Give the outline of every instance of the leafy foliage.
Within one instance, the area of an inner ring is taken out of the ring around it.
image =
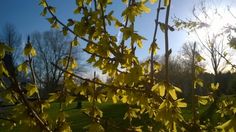
[[[49,5],[46,0],[41,0],[40,5],[44,8],[41,15],[46,16],[50,15],[48,20],[52,28],[60,29],[66,35],[70,32],[76,37],[71,41],[68,56],[61,58],[60,65],[52,64],[52,65],[64,72],[62,88],[54,93],[51,93],[48,99],[41,100],[34,71],[32,64],[33,57],[38,55],[29,40],[24,50],[24,55],[28,57],[22,64],[18,66],[18,70],[24,72],[30,72],[32,78],[32,82],[26,84],[26,86],[20,86],[17,78],[13,76],[9,76],[3,62],[0,62],[0,77],[6,76],[10,81],[10,86],[6,85],[7,89],[4,91],[6,100],[12,104],[17,104],[13,112],[17,114],[9,116],[15,120],[16,124],[26,124],[30,127],[34,128],[38,128],[43,131],[72,131],[64,109],[75,100],[80,95],[85,96],[90,105],[82,110],[85,115],[90,118],[90,124],[84,128],[91,132],[95,131],[102,132],[106,129],[101,123],[104,117],[104,112],[96,105],[99,103],[104,103],[108,101],[115,103],[122,103],[127,105],[128,109],[124,115],[123,119],[129,121],[128,131],[142,131],[143,126],[134,126],[132,123],[134,119],[139,119],[146,115],[151,119],[161,124],[160,131],[167,131],[194,130],[196,125],[202,130],[206,130],[207,125],[203,124],[197,119],[186,121],[182,113],[182,109],[188,106],[184,99],[179,97],[182,90],[169,82],[168,76],[168,60],[172,50],[168,48],[168,31],[174,29],[168,26],[168,20],[171,3],[171,0],[164,0],[164,5],[166,8],[166,23],[156,22],[165,35],[166,42],[165,43],[166,48],[165,59],[165,80],[160,82],[158,78],[154,78],[153,74],[158,73],[161,67],[159,63],[151,59],[145,62],[141,63],[135,54],[136,47],[142,48],[142,42],[146,38],[136,33],[134,24],[137,16],[151,12],[147,5],[148,1],[121,0],[128,5],[123,11],[121,15],[126,22],[124,24],[113,15],[114,11],[108,12],[108,8],[112,1],[110,0],[76,0],[76,8],[73,13],[81,16],[79,20],[68,19],[66,24],[63,23],[55,16],[56,8]],[[106,83],[99,79],[96,75],[91,79],[75,74],[74,69],[78,67],[74,57],[71,53],[72,49],[79,44],[79,40],[85,41],[86,46],[83,50],[90,55],[88,62],[106,74],[111,78],[110,82]],[[204,83],[198,76],[205,71],[199,64],[203,59],[198,53],[195,57],[193,65],[193,90],[204,87]],[[209,95],[202,96],[202,95],[193,94],[193,99],[196,104],[194,109],[197,109],[199,104],[206,105],[214,101],[210,92]],[[47,112],[52,103],[56,101],[60,103],[59,113],[54,121],[50,118]],[[121,42],[118,42],[116,36],[110,34],[107,29],[107,25],[118,26],[123,35]],[[229,120],[213,129],[235,130],[235,118],[234,116]],[[150,54],[156,54],[158,47],[154,36],[154,40],[149,47]],[[3,58],[6,52],[11,52],[9,48],[1,43],[0,57]],[[225,113],[219,111],[222,115],[227,114],[231,115],[235,114],[235,109],[232,105],[229,112]],[[213,92],[218,89],[219,83],[214,83],[210,86]],[[227,103],[220,105],[222,110],[228,107]],[[149,0],[153,5],[158,0]],[[36,99],[31,101],[32,96]],[[151,129],[153,126],[147,126]],[[81,83],[77,83],[79,79]]]

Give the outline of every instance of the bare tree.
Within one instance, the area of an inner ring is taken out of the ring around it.
[[[35,65],[37,76],[37,78],[42,86],[47,92],[51,92],[57,89],[59,83],[62,78],[62,71],[52,65],[52,63],[56,65],[61,65],[60,60],[68,55],[70,42],[71,41],[69,37],[65,37],[60,31],[55,30],[51,30],[42,33],[38,32],[33,33],[31,36],[32,40],[32,44],[33,44],[37,51],[37,55],[35,59]],[[80,61],[76,61],[81,64],[77,70],[80,72],[82,68],[80,52],[79,48],[73,48],[73,56],[77,57],[76,59]]]
[[[186,68],[191,75],[191,95],[192,111],[192,119],[195,126],[196,126],[197,120],[198,120],[197,109],[197,105],[196,105],[198,101],[197,100],[196,96],[195,96],[197,91],[196,90],[194,87],[194,82],[196,79],[196,71],[195,73],[196,67],[196,62],[197,64],[196,60],[198,59],[196,59],[199,54],[199,50],[198,52],[196,42],[192,43],[185,43],[182,48],[182,53],[184,57],[185,63],[186,61],[185,66],[188,68]]]
[[[202,0],[199,5],[195,5],[193,9],[193,14],[194,20],[189,20],[185,21],[178,19],[176,22],[176,26],[179,28],[186,28],[190,30],[191,38],[194,38],[194,41],[197,41],[199,46],[200,46],[202,52],[201,52],[211,67],[206,68],[212,71],[215,75],[215,81],[217,81],[217,78],[218,74],[224,71],[226,67],[226,60],[229,59],[231,53],[229,53],[226,36],[224,28],[227,24],[228,23],[223,21],[219,22],[218,21],[222,19],[223,15],[221,14],[222,12],[215,6],[213,1],[210,1]]]
[[[186,72],[190,73],[191,71],[193,60],[193,56],[194,58],[196,51],[197,53],[196,48],[197,48],[196,46],[196,42],[194,42],[194,44],[190,42],[186,43],[182,46],[181,52],[182,62],[183,63],[185,64],[182,66],[186,67],[184,68]]]
[[[12,57],[14,65],[17,65],[17,61],[21,61],[20,60],[22,56],[21,54],[22,52],[22,47],[21,34],[18,33],[14,25],[8,23],[3,27],[2,32],[0,37],[1,41],[2,41],[9,46],[14,49],[14,52],[12,53]]]

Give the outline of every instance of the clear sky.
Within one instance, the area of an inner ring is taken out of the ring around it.
[[[44,17],[40,16],[41,10],[42,12],[42,7],[38,5],[39,1],[35,0],[0,0],[0,23],[1,29],[5,23],[11,23],[15,25],[17,29],[23,36],[23,40],[26,40],[26,36],[30,34],[35,31],[44,31],[50,29],[50,25]],[[154,27],[155,11],[157,4],[152,5],[148,6],[152,8],[151,13],[143,15],[137,19],[136,26],[139,33],[147,38],[147,41],[144,41],[144,49],[137,49],[137,54],[140,59],[145,59],[148,55],[148,49],[152,39]],[[194,4],[198,3],[201,0],[172,0],[171,14],[171,18],[175,16],[181,18],[190,18],[192,13],[191,12]],[[51,5],[57,7],[57,15],[62,21],[66,21],[69,18],[75,18],[79,16],[73,16],[73,11],[75,8],[75,0],[47,0]],[[170,46],[174,52],[178,51],[183,43],[186,42],[188,36],[185,32],[175,31],[170,33]],[[112,0],[116,3],[112,5],[108,8],[115,10],[115,15],[119,18],[121,18],[121,12],[124,7],[124,5],[119,4],[118,0]],[[160,54],[164,50],[163,35],[160,31],[157,38],[159,46],[161,49]],[[112,30],[113,33],[117,34],[119,31]],[[164,12],[160,19],[164,22],[163,18]],[[170,22],[173,20],[170,18]]]

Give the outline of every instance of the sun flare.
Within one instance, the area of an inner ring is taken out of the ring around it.
[[[229,51],[230,49],[228,45],[227,44],[229,40],[227,37],[228,33],[226,33],[227,26],[228,27],[235,25],[236,18],[229,12],[228,7],[218,6],[220,7],[206,9],[204,12],[196,12],[198,13],[197,15],[195,14],[196,19],[201,22],[203,22],[206,26],[194,30],[194,33],[191,33],[189,37],[190,41],[195,41],[199,43],[200,45],[202,54],[205,59],[207,64],[206,69],[208,72],[212,72],[210,63],[211,61],[209,58],[210,54],[209,53],[206,49],[205,47],[209,44],[209,41],[215,42],[220,44],[222,41],[224,47],[220,47],[223,48],[224,48],[225,51]],[[231,9],[231,12],[235,12],[235,9]],[[230,70],[228,69],[230,68],[225,68],[226,71]],[[226,65],[221,62],[222,64],[220,65]]]

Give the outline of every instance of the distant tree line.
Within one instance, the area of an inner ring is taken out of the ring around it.
[[[51,64],[59,65],[63,64],[62,59],[67,57],[69,50],[69,46],[72,39],[68,36],[64,36],[62,32],[52,29],[48,31],[40,32],[34,32],[28,36],[28,40],[26,38],[22,39],[21,33],[17,31],[16,27],[12,24],[7,23],[7,24],[3,26],[0,35],[0,41],[5,44],[12,48],[15,51],[7,54],[4,59],[6,67],[13,73],[17,75],[18,79],[22,82],[23,85],[29,82],[33,81],[30,76],[31,72],[26,75],[19,72],[17,72],[17,68],[27,66],[29,61],[26,57],[24,64],[20,66],[20,62],[24,61],[23,48],[26,44],[26,41],[29,41],[28,43],[32,43],[33,47],[35,47],[37,56],[32,60],[34,62],[32,63],[35,73],[36,81],[40,88],[40,93],[43,97],[47,97],[49,92],[54,92],[62,87],[63,82],[62,81],[63,76],[63,72],[59,70]],[[80,48],[73,48],[72,54],[76,57],[76,64],[79,63],[79,67],[75,69],[78,74],[85,71],[85,64],[82,57]],[[25,40],[25,42],[22,41]]]

